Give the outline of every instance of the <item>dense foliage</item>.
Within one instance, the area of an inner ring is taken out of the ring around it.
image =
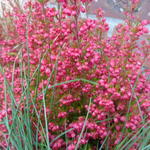
[[[52,150],[62,150],[67,148],[68,150],[83,149],[86,143],[87,148],[94,150],[97,146],[97,143],[105,145],[106,141],[109,149],[113,149],[118,144],[129,139],[144,126],[148,127],[150,119],[150,84],[143,73],[141,69],[147,58],[150,46],[147,40],[140,40],[141,36],[148,33],[148,29],[144,26],[150,23],[146,20],[141,21],[132,15],[132,10],[136,8],[137,1],[132,1],[131,7],[127,14],[127,18],[124,23],[117,26],[115,33],[110,37],[106,37],[109,27],[104,16],[104,12],[100,9],[96,11],[97,19],[81,18],[81,13],[86,13],[86,9],[91,0],[58,0],[58,9],[47,7],[47,1],[31,2],[26,3],[24,10],[19,9],[19,7],[14,7],[12,13],[5,13],[5,20],[2,20],[0,38],[1,51],[0,52],[0,100],[1,104],[0,109],[0,119],[2,123],[0,125],[0,144],[4,149],[9,146],[15,149],[16,145],[10,137],[15,135],[11,134],[10,128],[18,133],[17,138],[23,141],[19,135],[20,129],[19,124],[15,123],[17,116],[21,124],[28,113],[28,123],[23,126],[25,134],[27,132],[30,124],[31,130],[33,147],[39,148],[42,144],[47,143]],[[139,146],[140,137],[131,148],[137,150]],[[37,134],[39,145],[36,147],[34,143]],[[44,134],[43,130],[45,130],[47,135],[47,140]],[[24,142],[20,142],[24,148]]]

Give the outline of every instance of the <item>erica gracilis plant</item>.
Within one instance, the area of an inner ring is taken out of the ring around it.
[[[1,46],[0,57],[1,70],[0,77],[0,96],[1,106],[0,119],[2,123],[0,125],[0,141],[1,147],[5,148],[18,149],[17,144],[19,138],[20,147],[24,148],[26,144],[25,140],[22,135],[27,136],[30,140],[30,145],[29,149],[40,149],[44,144],[48,149],[57,150],[61,150],[65,149],[72,150],[85,148],[85,144],[88,149],[96,149],[98,145],[109,146],[109,149],[114,149],[117,145],[125,140],[130,139],[143,125],[148,126],[150,115],[149,109],[150,105],[150,96],[149,98],[150,85],[141,69],[148,57],[143,54],[136,51],[148,52],[150,45],[146,40],[139,44],[140,37],[150,31],[144,26],[150,23],[146,20],[142,21],[133,16],[132,12],[136,7],[137,2],[133,1],[127,14],[127,18],[123,24],[119,24],[116,28],[116,32],[110,37],[106,37],[109,27],[104,16],[104,12],[100,9],[97,10],[97,19],[81,18],[81,13],[86,13],[86,8],[92,0],[58,0],[58,9],[54,8],[46,7],[48,1],[43,1],[27,2],[22,10],[18,7],[14,5],[12,13],[4,12],[5,20],[2,20],[1,28],[0,41]],[[135,142],[131,149],[138,149],[140,138]],[[20,133],[17,137],[12,133]],[[20,122],[21,127],[16,122]]]

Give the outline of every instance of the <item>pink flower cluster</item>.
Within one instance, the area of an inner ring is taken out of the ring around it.
[[[149,32],[145,26],[149,22],[145,20],[136,24],[130,20],[126,20],[125,24],[120,24],[116,27],[116,31],[112,37],[107,38],[108,25],[101,9],[97,10],[97,15],[98,19],[84,19],[80,17],[80,13],[86,12],[82,6],[90,0],[59,0],[61,9],[44,7],[40,2],[26,3],[25,10],[21,12],[15,8],[12,14],[6,14],[6,18],[11,18],[13,22],[10,26],[7,31],[8,38],[4,33],[0,34],[0,42],[2,50],[0,53],[0,63],[4,69],[0,74],[0,101],[2,105],[0,107],[0,120],[4,120],[8,114],[11,120],[11,95],[5,91],[9,86],[5,84],[5,78],[12,88],[16,103],[21,105],[21,111],[25,110],[23,102],[27,101],[27,97],[23,95],[23,89],[27,87],[26,77],[30,77],[30,96],[29,103],[36,96],[36,109],[40,112],[43,98],[43,89],[47,88],[45,99],[47,113],[49,137],[50,142],[64,131],[71,130],[66,135],[69,143],[65,143],[64,135],[55,141],[50,145],[53,150],[65,149],[74,150],[78,141],[80,134],[84,128],[83,134],[78,146],[81,147],[88,142],[94,150],[96,140],[101,144],[108,135],[111,149],[128,135],[138,130],[142,125],[142,116],[146,117],[145,121],[149,121],[150,117],[150,84],[141,70],[143,64],[143,60],[139,59],[140,55],[137,51],[143,49],[148,49],[149,44],[144,41],[142,46],[138,44],[141,35],[147,34]],[[7,146],[2,136],[1,132],[7,133],[7,129],[4,124],[0,124],[0,144]],[[31,118],[34,133],[34,127],[37,122],[37,118],[35,114],[35,118]],[[42,142],[42,136],[39,131],[39,142]],[[31,113],[35,113],[31,105]],[[40,113],[39,113],[43,119],[44,113]],[[79,79],[79,80],[70,82],[68,81]],[[125,126],[125,132],[121,133]],[[65,83],[60,85],[57,84],[63,82]],[[87,121],[86,116],[89,111]],[[36,70],[39,66],[39,71]],[[91,99],[91,105],[89,104]]]

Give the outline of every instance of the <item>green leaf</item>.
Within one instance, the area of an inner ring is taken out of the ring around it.
[[[43,3],[45,1],[43,0],[37,0],[41,3]]]

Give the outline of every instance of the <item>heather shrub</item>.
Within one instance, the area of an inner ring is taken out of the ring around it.
[[[150,46],[147,39],[141,41],[139,38],[150,31],[144,26],[150,23],[146,20],[140,20],[133,16],[132,12],[136,7],[138,1],[132,1],[131,7],[126,14],[127,18],[124,23],[117,26],[116,31],[111,37],[106,37],[109,27],[104,16],[104,12],[100,9],[96,11],[97,19],[82,18],[80,13],[86,13],[86,9],[91,0],[58,0],[58,9],[48,7],[47,1],[43,1],[27,2],[23,10],[14,5],[12,12],[5,12],[5,20],[1,19],[0,34],[0,42],[1,46],[0,59],[0,95],[1,107],[0,118],[1,122],[0,127],[0,144],[3,149],[7,148],[12,149],[44,149],[61,150],[66,149],[70,150],[85,149],[94,149],[108,146],[111,149],[120,149],[124,145],[124,149],[128,148],[123,144],[135,135],[136,141],[130,148],[139,150],[141,138],[135,133],[142,132],[143,128],[149,129],[150,114],[149,110],[150,104],[150,84],[142,70],[143,64],[147,61]],[[146,132],[142,137],[146,137]],[[26,141],[31,144],[26,145]]]

